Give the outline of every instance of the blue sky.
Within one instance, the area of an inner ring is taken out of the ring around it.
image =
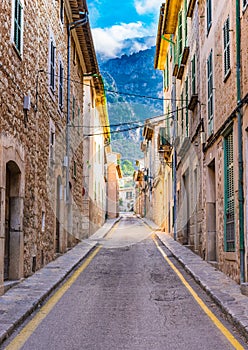
[[[126,0],[122,1],[116,0],[87,0],[89,15],[96,51],[105,58],[113,58],[120,55],[125,45],[127,39],[132,39],[132,52],[143,50],[150,47],[155,44],[155,39],[157,28],[159,11],[163,0]],[[148,38],[141,42],[137,38],[144,38]]]

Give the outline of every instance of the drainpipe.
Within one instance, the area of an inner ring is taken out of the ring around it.
[[[237,108],[238,126],[238,179],[238,190],[239,212],[239,229],[240,251],[240,283],[243,283],[245,280],[245,264],[244,234],[244,204],[243,181],[243,154],[242,123],[241,100],[241,51],[240,38],[241,34],[240,23],[240,1],[236,0],[236,62],[236,74],[237,96],[237,102],[238,110]]]

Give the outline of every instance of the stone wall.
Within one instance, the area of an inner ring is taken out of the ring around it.
[[[19,54],[14,45],[11,38],[12,14],[12,1],[3,0],[0,5],[0,15],[3,20],[0,29],[2,39],[0,45],[0,149],[0,163],[1,175],[0,179],[1,199],[1,213],[5,213],[6,165],[9,160],[16,162],[18,157],[11,155],[10,148],[17,154],[21,152],[22,163],[19,167],[21,174],[21,185],[23,189],[23,254],[19,262],[24,270],[16,277],[28,276],[55,258],[56,254],[65,252],[68,246],[76,244],[81,237],[83,225],[82,219],[83,201],[82,195],[83,177],[83,143],[82,128],[76,127],[83,124],[83,79],[84,63],[78,44],[76,33],[72,32],[71,63],[71,117],[72,125],[70,129],[70,195],[72,219],[71,224],[66,221],[65,188],[66,183],[64,158],[66,154],[65,144],[66,134],[66,107],[67,81],[66,77],[67,67],[67,39],[66,24],[69,20],[66,12],[63,24],[59,16],[59,7],[60,2],[47,0],[25,1],[24,14],[23,53]],[[56,47],[55,62],[55,88],[53,92],[49,87],[49,49],[52,36]],[[59,107],[58,98],[59,58],[62,62],[64,69],[63,92],[63,108]],[[5,234],[5,215],[1,215],[0,238],[4,240]],[[54,158],[51,163],[51,124],[54,129]],[[23,111],[24,96],[30,96],[31,106],[27,112]],[[0,277],[4,268],[4,250],[1,244],[0,259]],[[8,149],[4,149],[3,140],[9,140],[10,145]],[[69,224],[71,228],[70,233],[66,232]],[[73,112],[73,97],[75,101],[75,107]],[[1,278],[0,285],[4,282]]]

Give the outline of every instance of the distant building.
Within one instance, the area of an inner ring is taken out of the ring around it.
[[[120,181],[119,198],[119,208],[121,212],[127,212],[134,211],[135,201],[135,186],[133,181],[133,177],[128,176],[124,176]]]
[[[120,166],[120,161],[121,155],[117,153],[112,152],[112,151],[111,147],[108,147],[107,152],[107,167],[106,171],[107,179],[107,218],[111,218],[110,219],[118,217],[120,209],[119,208],[119,179],[123,178],[122,177],[122,174]]]

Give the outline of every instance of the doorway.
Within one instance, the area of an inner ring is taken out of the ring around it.
[[[14,280],[18,279],[22,277],[23,271],[23,232],[22,228],[23,224],[23,199],[20,195],[21,173],[19,168],[15,162],[9,161],[6,165],[5,195],[5,229],[4,252],[4,280]]]
[[[207,196],[206,209],[206,221],[207,243],[207,250],[206,259],[209,261],[217,261],[216,244],[217,244],[216,239],[216,184],[215,163],[215,159],[207,166],[207,191],[206,198]]]
[[[61,222],[61,197],[62,183],[61,178],[59,175],[57,179],[56,194],[56,226],[55,245],[55,252],[58,253],[60,252],[60,240]]]
[[[183,183],[184,187],[183,196],[183,244],[188,245],[189,245],[190,225],[190,214],[189,216],[190,210],[189,191],[189,172],[188,170],[184,173],[183,178]]]

